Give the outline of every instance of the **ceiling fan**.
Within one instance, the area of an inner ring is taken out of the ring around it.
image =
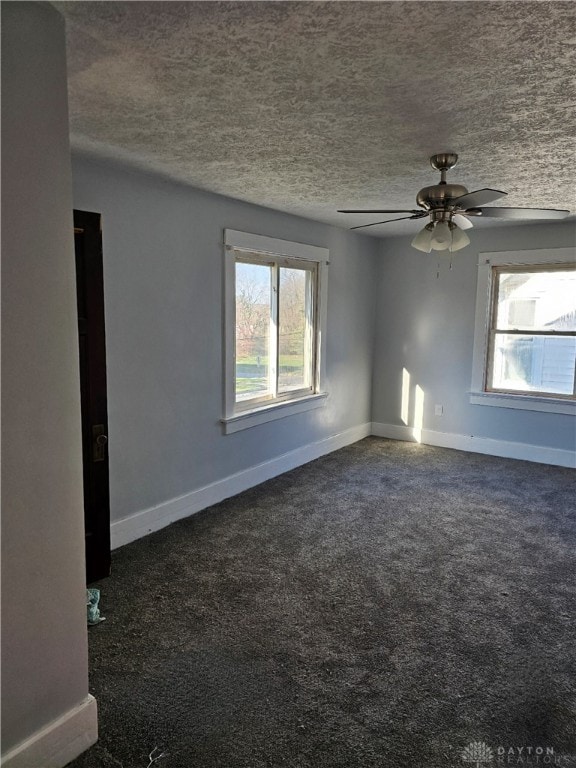
[[[358,229],[401,220],[429,218],[429,222],[412,240],[412,246],[428,254],[431,250],[447,250],[451,252],[459,250],[470,244],[470,239],[464,231],[474,226],[469,217],[488,217],[512,220],[549,219],[560,219],[569,215],[569,210],[499,207],[481,207],[507,195],[503,191],[487,188],[469,192],[463,185],[446,182],[446,174],[457,162],[459,156],[455,153],[442,153],[433,155],[430,159],[430,165],[442,175],[438,184],[422,188],[415,197],[420,209],[406,210],[375,209],[367,210],[339,210],[340,213],[409,214],[392,219],[356,226],[350,229]]]

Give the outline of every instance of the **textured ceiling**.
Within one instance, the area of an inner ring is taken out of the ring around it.
[[[576,209],[576,4],[572,2],[488,1],[424,2],[54,2],[67,18],[70,107],[73,147],[99,155],[118,158],[211,191],[345,227],[385,218],[337,214],[338,207],[414,207],[416,191],[439,180],[428,164],[428,155],[447,150],[459,152],[460,161],[448,178],[473,190],[488,185],[510,193],[499,205]],[[362,231],[375,235],[406,233],[418,230],[417,222],[399,222]]]

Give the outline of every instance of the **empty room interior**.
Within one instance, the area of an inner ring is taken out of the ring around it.
[[[576,79],[576,4],[546,0],[274,2],[4,2],[2,14],[2,765],[9,768],[444,768],[463,766],[576,766]]]

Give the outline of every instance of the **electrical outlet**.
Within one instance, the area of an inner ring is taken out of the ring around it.
[[[443,414],[443,406],[440,404],[436,404],[435,407],[435,416],[442,416]]]

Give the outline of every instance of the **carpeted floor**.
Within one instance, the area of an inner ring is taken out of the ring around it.
[[[168,753],[152,768],[449,768],[453,766],[544,765],[576,766],[575,624],[575,474],[572,470],[374,438],[369,438],[306,465],[114,552],[112,577],[100,583],[103,623],[90,629],[91,689],[99,704],[100,742],[70,765],[76,768],[147,768],[153,747]]]

